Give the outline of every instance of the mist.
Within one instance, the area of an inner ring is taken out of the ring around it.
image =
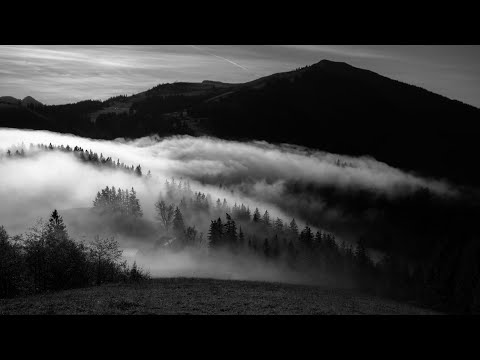
[[[268,210],[273,219],[278,217],[287,222],[295,218],[300,227],[309,224],[317,228],[328,227],[328,221],[346,217],[342,209],[326,204],[322,197],[299,193],[295,194],[289,190],[292,184],[302,187],[324,188],[329,187],[343,191],[360,190],[393,198],[422,189],[427,189],[438,196],[454,197],[457,191],[445,181],[428,179],[397,169],[368,157],[352,157],[322,152],[285,144],[276,145],[263,142],[236,142],[207,137],[176,136],[167,138],[147,137],[135,140],[119,139],[113,141],[95,140],[51,132],[10,129],[0,129],[0,224],[13,234],[23,233],[39,217],[47,218],[53,209],[59,209],[72,236],[87,239],[100,232],[103,236],[115,235],[125,251],[125,257],[142,265],[155,276],[191,276],[295,282],[309,282],[306,278],[292,273],[281,265],[268,264],[257,259],[234,260],[223,255],[207,262],[203,255],[190,251],[173,253],[159,249],[158,235],[133,236],[120,234],[107,224],[93,222],[84,210],[90,208],[97,192],[107,186],[125,189],[135,188],[146,220],[153,229],[156,225],[154,204],[165,191],[165,180],[173,177],[189,180],[193,190],[208,193],[212,200],[226,199],[230,205],[243,203],[253,209]],[[26,149],[31,144],[43,144],[79,146],[130,165],[141,165],[143,172],[151,171],[152,178],[138,177],[113,169],[108,169],[81,162],[72,155],[59,152],[38,152],[33,156],[11,159],[3,156],[7,149],[24,144]],[[191,220],[206,239],[210,217]]]

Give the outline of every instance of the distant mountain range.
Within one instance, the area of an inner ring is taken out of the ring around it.
[[[32,97],[30,96],[25,97],[23,100],[17,99],[13,97],[9,96],[2,96],[4,97],[0,97],[0,104],[14,105],[18,105],[28,107],[29,105],[38,106],[42,106],[43,104]]]
[[[73,104],[44,106],[29,96],[21,101],[10,97],[0,97],[0,127],[44,129],[94,138],[111,139],[119,137],[135,138],[152,134],[164,136],[175,134],[201,135],[206,134],[228,139],[245,140],[253,139],[295,144],[331,152],[354,155],[370,155],[393,166],[430,176],[445,178],[460,184],[480,185],[480,176],[476,170],[478,133],[476,124],[480,119],[480,109],[380,75],[342,63],[323,60],[315,64],[288,72],[275,74],[246,83],[232,84],[208,80],[200,83],[180,82],[160,85],[132,96],[119,96],[103,101],[88,100]]]

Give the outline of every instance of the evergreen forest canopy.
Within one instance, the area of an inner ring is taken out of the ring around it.
[[[70,147],[69,145],[65,146],[63,145],[55,146],[50,143],[49,145],[41,144],[30,144],[28,151],[24,144],[7,149],[5,153],[0,155],[0,159],[4,157],[9,158],[24,158],[28,156],[33,156],[40,151],[59,151],[65,153],[71,153],[77,158],[84,162],[113,169],[119,169],[140,177],[143,175],[141,166],[137,165],[135,168],[134,165],[129,166],[117,159],[116,163],[111,157],[104,158],[103,153],[99,155],[91,150],[85,150],[78,146]],[[149,170],[146,176],[147,178],[151,177],[151,173]]]

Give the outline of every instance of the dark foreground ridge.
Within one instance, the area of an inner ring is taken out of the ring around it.
[[[217,314],[236,315],[328,315],[396,314],[421,315],[437,314],[432,311],[406,304],[367,295],[360,294],[354,290],[340,289],[330,289],[310,286],[260,282],[187,278],[164,278],[138,284],[113,284],[13,299],[0,301],[0,315],[13,314],[37,315],[42,314],[92,314],[144,315],[199,314],[213,315]]]

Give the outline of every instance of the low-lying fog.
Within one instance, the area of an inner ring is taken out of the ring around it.
[[[368,157],[351,157],[327,153],[289,145],[274,145],[263,142],[244,143],[205,137],[178,136],[166,138],[148,137],[131,141],[120,139],[113,141],[102,141],[43,131],[0,129],[0,225],[4,225],[9,233],[16,234],[26,231],[38,217],[47,218],[54,208],[65,214],[66,225],[73,236],[91,236],[87,228],[83,234],[71,209],[90,208],[97,192],[107,186],[125,189],[134,187],[141,204],[145,219],[155,221],[154,203],[165,190],[164,182],[171,177],[189,179],[193,190],[210,194],[213,200],[226,198],[230,205],[244,203],[253,211],[257,206],[261,213],[268,209],[272,218],[279,217],[288,223],[294,217],[301,228],[307,222],[315,228],[326,225],[311,220],[317,216],[341,217],[341,210],[326,206],[321,197],[290,193],[287,189],[288,184],[345,189],[360,189],[393,197],[423,188],[444,196],[453,196],[456,192],[445,182],[422,178],[391,167]],[[126,250],[125,255],[143,260],[143,264],[156,276],[184,275],[213,276],[226,263],[220,262],[213,268],[193,259],[194,255],[186,253],[168,256],[138,255],[136,243],[143,243],[147,240],[119,237],[119,241]],[[29,143],[77,146],[134,166],[140,164],[144,173],[151,171],[152,179],[140,178],[121,171],[97,167],[79,161],[72,154],[57,152],[43,152],[23,158],[8,158],[3,156],[8,148],[24,145],[28,152]],[[235,278],[274,280],[276,271],[259,264],[243,266],[240,274],[231,269],[221,272]],[[308,219],[301,217],[306,208],[312,214]],[[201,231],[206,235],[209,223]]]

